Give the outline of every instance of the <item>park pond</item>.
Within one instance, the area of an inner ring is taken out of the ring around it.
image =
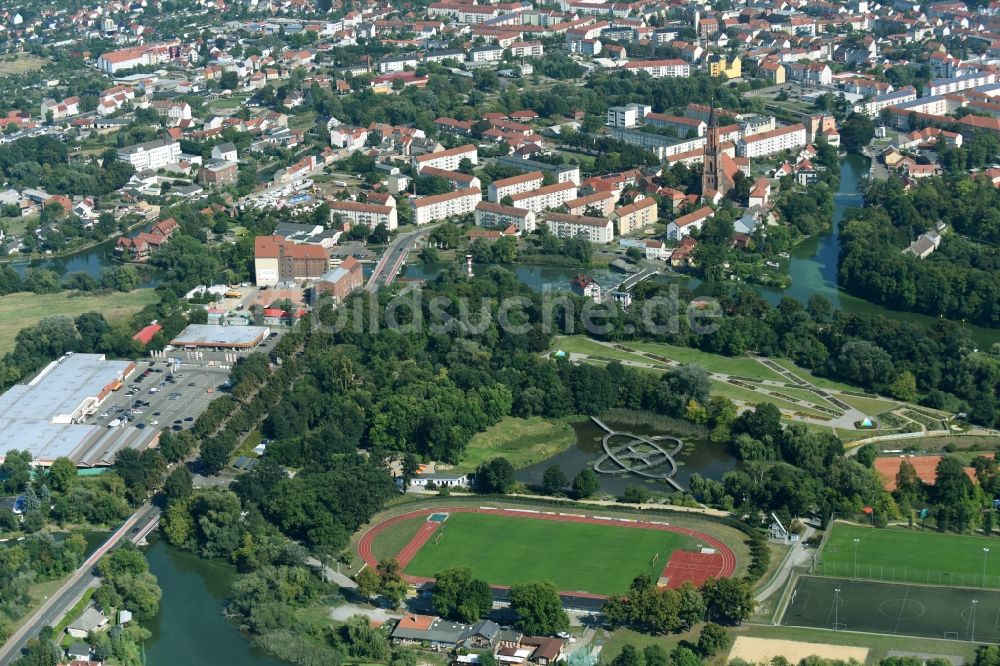
[[[628,433],[644,437],[667,436],[679,436],[684,445],[674,457],[677,463],[677,470],[673,478],[685,490],[691,477],[695,472],[705,478],[719,480],[727,472],[738,467],[738,460],[727,451],[723,445],[710,442],[705,436],[676,435],[669,427],[649,425],[628,419],[629,423],[611,418],[603,418],[604,423],[617,432]],[[594,464],[605,455],[601,444],[606,431],[589,419],[573,423],[576,439],[576,444],[548,459],[517,471],[516,479],[530,486],[540,486],[544,470],[553,465],[558,466],[570,480],[584,468],[593,468]],[[651,491],[661,493],[671,493],[675,490],[663,481],[644,478],[636,474],[635,473],[598,474],[602,494],[619,496],[630,486],[642,485]],[[670,452],[674,447],[672,440],[666,440],[663,447]],[[669,470],[669,466],[664,465],[649,471]],[[615,466],[606,462],[601,465],[606,468]]]

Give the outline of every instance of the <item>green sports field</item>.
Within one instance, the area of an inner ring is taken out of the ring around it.
[[[816,574],[903,582],[974,587],[983,587],[984,565],[987,587],[1000,587],[1000,540],[980,536],[940,533],[899,527],[879,529],[836,523],[822,551],[817,558]],[[857,568],[855,569],[855,539],[857,539]]]
[[[659,576],[674,550],[696,544],[692,538],[672,532],[607,525],[601,525],[468,513],[452,513],[434,536],[418,551],[405,570],[410,576],[433,577],[446,568],[460,566],[472,568],[475,576],[495,585],[511,585],[550,579],[560,591],[608,595],[624,593],[637,575],[647,573],[655,579]]]

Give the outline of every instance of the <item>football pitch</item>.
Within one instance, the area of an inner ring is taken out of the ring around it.
[[[469,567],[477,577],[493,585],[506,586],[550,579],[560,591],[608,595],[623,594],[636,576],[645,573],[657,580],[675,550],[697,546],[697,541],[690,536],[668,531],[576,522],[568,522],[476,513],[452,513],[406,565],[405,571],[408,575],[431,578],[449,567]]]
[[[947,588],[829,578],[803,577],[797,581],[780,625],[967,641],[1000,642],[1000,592],[969,589]]]
[[[823,575],[925,584],[1000,588],[1000,540],[979,536],[930,532],[912,528],[872,528],[836,523],[816,562],[815,573]]]

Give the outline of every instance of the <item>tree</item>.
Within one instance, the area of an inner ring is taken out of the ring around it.
[[[168,503],[186,499],[191,495],[193,489],[192,476],[186,467],[181,466],[176,468],[168,475],[164,485],[164,493]]]
[[[572,484],[573,491],[577,498],[588,498],[595,494],[600,488],[600,482],[596,472],[588,466],[580,471],[574,478]]]
[[[563,608],[555,585],[549,580],[512,586],[509,595],[510,605],[516,616],[515,626],[525,634],[536,635],[554,635],[559,632],[567,630],[569,626],[569,619]]]
[[[855,455],[858,462],[866,467],[871,468],[878,454],[878,450],[871,444],[866,444],[860,447]]]
[[[644,661],[643,656],[633,644],[625,644],[622,648],[621,652],[611,661],[611,666],[644,666]]]
[[[355,575],[355,581],[358,587],[358,591],[364,598],[372,598],[378,593],[381,581],[379,576],[375,569],[368,565]]]
[[[546,495],[555,495],[561,492],[563,488],[567,485],[568,480],[565,474],[559,466],[555,465],[551,465],[544,470],[542,480],[542,486]]]
[[[629,503],[642,504],[650,501],[651,497],[651,493],[645,486],[628,486],[620,498],[620,502]]]
[[[723,624],[739,624],[753,612],[754,606],[753,594],[750,584],[745,580],[733,578],[720,578],[707,580],[701,590],[706,606],[706,615],[708,619]]]
[[[492,592],[485,581],[473,578],[471,569],[463,567],[449,568],[437,574],[431,598],[436,612],[449,619],[470,624],[488,615],[492,607]]]
[[[69,490],[77,476],[77,470],[76,466],[72,461],[65,457],[58,457],[53,462],[49,470],[49,479],[52,486],[56,491],[65,492]]]
[[[410,481],[418,472],[420,468],[420,464],[418,458],[412,453],[406,453],[403,458],[401,468],[401,476],[404,489],[408,488]]]
[[[888,390],[891,395],[904,401],[911,402],[915,401],[918,396],[915,377],[910,371],[905,371],[900,373],[896,380],[889,385]]]
[[[730,642],[730,638],[724,628],[717,624],[712,623],[708,623],[703,626],[698,638],[698,649],[702,656],[706,657],[710,657],[727,649]]]
[[[510,491],[515,484],[514,468],[507,459],[498,457],[483,463],[477,468],[475,476],[475,485],[477,490],[484,493],[495,493],[504,494]]]
[[[682,584],[678,591],[678,598],[679,604],[678,609],[679,629],[686,631],[696,624],[704,619],[706,608],[702,593],[689,581]]]
[[[380,582],[379,587],[379,592],[392,602],[393,606],[398,605],[400,601],[404,598],[410,585],[403,579],[401,569],[398,562],[394,559],[379,561],[377,568]]]

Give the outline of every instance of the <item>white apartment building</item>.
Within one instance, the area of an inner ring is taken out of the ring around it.
[[[168,100],[158,100],[153,102],[150,106],[159,116],[166,119],[168,125],[175,126],[184,121],[192,119],[192,109],[188,103]]]
[[[807,144],[806,129],[802,123],[792,125],[742,138],[737,144],[737,152],[740,157],[748,157],[753,158],[770,155],[786,150],[801,148]]]
[[[530,42],[516,42],[510,45],[510,49],[512,57],[539,57],[544,55],[544,45],[540,42],[532,41]]]
[[[498,180],[491,183],[488,187],[488,201],[498,203],[506,196],[512,196],[537,189],[541,187],[543,182],[543,175],[539,170],[530,172]]]
[[[668,128],[674,130],[678,137],[685,138],[693,135],[697,137],[704,136],[707,129],[707,123],[700,119],[675,116],[665,114],[651,113],[647,112],[645,116],[645,124],[653,127],[662,128]]]
[[[690,77],[690,65],[683,60],[677,59],[668,59],[666,60],[657,60],[635,61],[627,63],[622,68],[633,72],[644,71],[654,78],[681,77]]]
[[[526,209],[506,206],[496,203],[481,200],[476,206],[474,213],[475,225],[487,228],[504,229],[514,224],[520,234],[532,233],[536,228],[536,221],[535,214],[531,211]]]
[[[444,194],[424,197],[417,199],[413,202],[415,224],[422,225],[439,220],[443,220],[455,216],[473,213],[477,204],[481,202],[481,191],[477,189],[466,189]]]
[[[160,139],[120,149],[116,152],[119,160],[128,162],[138,171],[150,169],[154,170],[179,161],[181,153],[180,143]]]
[[[478,155],[475,145],[467,144],[451,149],[417,156],[412,158],[412,165],[419,174],[423,168],[427,166],[449,171],[458,171],[462,159],[469,159],[473,165],[478,164]]]
[[[852,108],[855,112],[864,114],[871,118],[877,118],[883,110],[891,106],[912,102],[917,99],[916,90],[911,86],[907,86],[898,90],[873,97],[869,101],[857,104]]]
[[[977,87],[994,83],[997,81],[996,74],[992,72],[988,73],[979,73],[958,77],[933,79],[924,86],[923,93],[924,97],[951,94]]]
[[[623,106],[617,106],[609,107],[607,113],[607,125],[613,127],[634,127],[640,123],[651,111],[651,107],[647,105],[633,103]]]
[[[537,214],[547,209],[557,208],[566,202],[577,197],[577,186],[571,183],[558,183],[511,196],[514,206],[527,209]]]
[[[713,209],[707,205],[695,211],[680,217],[668,223],[667,228],[667,238],[670,240],[679,241],[688,236],[692,231],[701,229],[703,224],[714,215]]]
[[[335,222],[337,215],[346,220],[350,220],[353,225],[365,225],[373,229],[380,224],[385,224],[388,230],[395,230],[398,226],[397,212],[394,199],[390,196],[387,201],[392,205],[384,205],[364,203],[349,200],[328,202],[330,213],[331,222]]]
[[[651,197],[639,200],[614,210],[611,217],[617,223],[619,235],[628,235],[656,223],[657,219],[657,201]]]
[[[614,237],[614,229],[612,221],[607,218],[602,218],[579,216],[560,213],[548,213],[544,222],[552,234],[560,238],[582,238],[594,243],[611,243]]]

